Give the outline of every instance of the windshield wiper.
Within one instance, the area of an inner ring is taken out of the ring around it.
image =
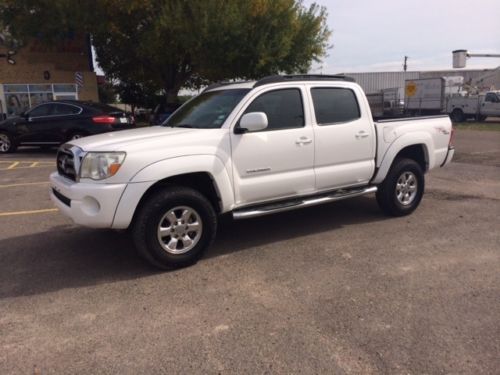
[[[193,128],[193,126],[189,124],[180,124],[176,125],[172,125],[172,129],[173,127],[186,128]]]

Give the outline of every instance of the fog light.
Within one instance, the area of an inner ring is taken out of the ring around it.
[[[95,198],[87,196],[82,200],[82,211],[86,214],[92,216],[96,215],[99,213],[100,209],[100,204]]]

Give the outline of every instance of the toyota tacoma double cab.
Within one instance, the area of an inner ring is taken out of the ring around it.
[[[160,126],[109,133],[73,140],[60,147],[57,156],[57,172],[50,174],[51,198],[61,212],[78,224],[96,228],[130,229],[138,253],[153,265],[163,268],[173,268],[194,264],[214,240],[220,214],[231,213],[234,219],[244,219],[316,205],[375,192],[378,204],[386,214],[396,216],[408,215],[417,208],[424,192],[424,174],[433,168],[445,166],[453,157],[452,126],[448,116],[374,121],[364,91],[351,79],[344,76],[278,75],[251,82],[223,83],[212,85],[179,108]]]

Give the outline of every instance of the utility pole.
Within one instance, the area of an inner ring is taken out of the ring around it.
[[[406,73],[407,70],[407,64],[408,56],[404,56],[404,63],[403,68]]]

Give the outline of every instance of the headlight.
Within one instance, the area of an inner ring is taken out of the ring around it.
[[[81,167],[80,174],[80,178],[89,178],[95,180],[100,180],[108,178],[116,174],[121,166],[125,158],[125,152],[88,152],[84,158]]]

